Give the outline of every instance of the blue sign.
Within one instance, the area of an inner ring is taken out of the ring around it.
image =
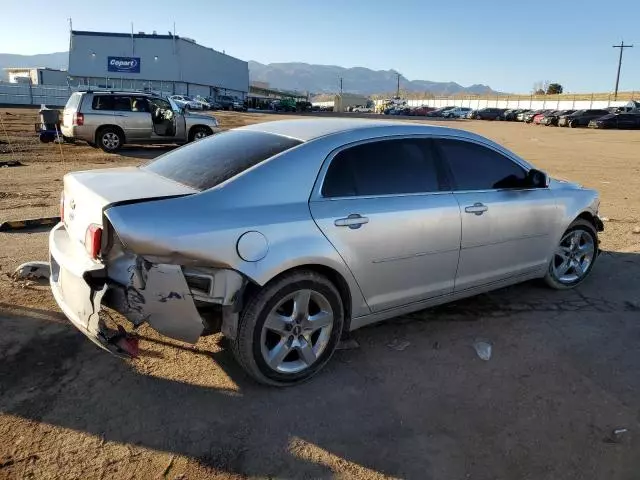
[[[114,57],[108,56],[108,72],[131,73],[140,73],[140,66],[141,62],[139,57]]]

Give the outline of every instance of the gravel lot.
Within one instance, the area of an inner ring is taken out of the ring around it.
[[[23,261],[47,259],[46,231],[0,234],[0,478],[154,479],[259,478],[576,479],[633,479],[640,470],[640,234],[632,232],[640,225],[640,136],[639,132],[575,130],[499,122],[462,121],[446,123],[493,138],[554,176],[579,182],[602,192],[601,215],[608,218],[602,238],[603,252],[589,280],[576,290],[558,293],[531,282],[355,331],[360,348],[339,351],[322,374],[303,386],[281,390],[256,386],[236,365],[221,336],[208,337],[193,346],[161,338],[149,329],[141,328],[141,358],[123,362],[97,349],[69,324],[56,307],[47,287],[33,282],[12,282],[6,275]],[[40,145],[33,134],[36,110],[0,108],[4,127],[0,144],[0,161],[18,159],[27,166],[0,169],[0,221],[57,215],[62,174],[71,170],[135,165],[166,151],[166,147],[128,148],[119,155],[108,155],[84,145],[62,145]],[[224,128],[281,118],[285,115],[216,112]],[[480,338],[493,344],[493,356],[487,363],[477,357],[472,345]]]

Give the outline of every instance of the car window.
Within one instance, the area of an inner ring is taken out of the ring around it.
[[[148,101],[146,97],[133,97],[132,102],[131,108],[133,112],[150,112],[149,105]]]
[[[449,166],[455,183],[454,189],[463,191],[470,190],[480,190],[514,188],[527,188],[525,169],[517,164],[507,157],[489,148],[470,142],[456,140],[442,139],[437,141],[438,146]]]
[[[113,110],[118,111],[131,111],[132,106],[131,103],[131,97],[127,96],[113,96]]]
[[[162,110],[172,110],[172,108],[171,104],[167,101],[163,99],[159,98],[150,98],[149,101],[151,104],[152,108],[154,107],[158,108]]]
[[[114,110],[114,97],[110,95],[96,95],[93,97],[92,106],[92,110]]]
[[[276,155],[300,144],[299,140],[263,132],[235,130],[230,130],[187,145],[167,153],[146,164],[142,168],[184,185],[200,190],[209,189]]]
[[[329,197],[384,195],[429,192],[439,191],[440,187],[438,165],[429,141],[414,139],[400,139],[367,143],[343,150],[334,157],[327,171],[322,189],[322,196]]]
[[[65,110],[67,109],[72,110],[76,110],[78,107],[80,103],[82,96],[83,95],[77,92],[71,95],[67,102],[65,106]]]

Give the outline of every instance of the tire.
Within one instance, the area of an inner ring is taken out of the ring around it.
[[[549,264],[544,280],[549,287],[559,290],[564,290],[574,288],[585,280],[589,275],[592,270],[598,255],[598,239],[596,231],[593,225],[588,221],[581,219],[576,219],[563,234],[560,243],[557,247]],[[571,267],[561,276],[558,274],[564,270],[563,267],[571,261],[566,256],[573,245],[571,241],[572,237],[579,238],[576,244],[576,249],[573,253],[574,262],[581,264],[578,271],[575,267]],[[581,256],[585,259],[589,256],[590,251],[590,259],[586,265],[584,260],[580,260]],[[560,253],[564,245],[564,258],[562,253]],[[584,272],[579,275],[579,271]],[[590,245],[592,249],[587,248]]]
[[[323,368],[332,356],[340,339],[344,323],[344,310],[340,294],[332,282],[322,275],[311,271],[304,270],[286,274],[268,284],[249,300],[239,319],[236,339],[231,342],[233,355],[248,374],[260,383],[280,387],[296,385],[309,379]],[[304,306],[306,295],[309,291],[306,310],[307,316],[297,316],[306,319],[299,324],[291,319],[295,317],[294,300],[300,298]],[[278,331],[265,327],[268,317],[277,319],[269,322],[277,326]],[[328,326],[318,327],[313,321],[326,321]],[[329,312],[328,316],[320,316],[320,311]],[[310,320],[314,315],[320,320]],[[269,363],[268,357],[276,357]],[[309,333],[315,327],[316,331]]]
[[[570,120],[568,124],[569,128],[574,128],[578,127],[578,125],[575,120]]]
[[[202,126],[195,126],[190,130],[188,139],[190,143],[191,142],[204,138],[213,134],[213,132],[209,128]]]
[[[114,153],[121,149],[125,139],[122,131],[115,127],[104,127],[99,130],[96,135],[96,142],[102,150],[108,153]]]

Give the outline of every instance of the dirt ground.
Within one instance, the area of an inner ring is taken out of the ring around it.
[[[339,351],[321,374],[305,385],[283,390],[262,387],[249,380],[233,360],[221,336],[206,337],[194,346],[168,340],[143,327],[140,359],[125,362],[98,350],[63,318],[45,284],[11,281],[6,275],[25,260],[47,260],[47,231],[0,233],[0,478],[79,479],[327,478],[510,479],[631,479],[640,476],[640,235],[632,231],[640,225],[640,136],[639,132],[576,130],[499,122],[461,121],[446,124],[491,137],[556,177],[577,181],[602,192],[601,215],[607,218],[602,239],[603,252],[589,280],[572,292],[555,292],[530,282],[359,330],[354,335],[360,348]],[[136,165],[168,150],[164,147],[132,147],[112,156],[84,145],[39,144],[33,133],[36,110],[1,108],[0,161],[18,159],[26,166],[0,169],[0,221],[57,215],[62,174],[71,170]],[[287,117],[281,114],[215,113],[224,128]],[[481,338],[493,344],[493,356],[487,363],[477,357],[472,344]]]

